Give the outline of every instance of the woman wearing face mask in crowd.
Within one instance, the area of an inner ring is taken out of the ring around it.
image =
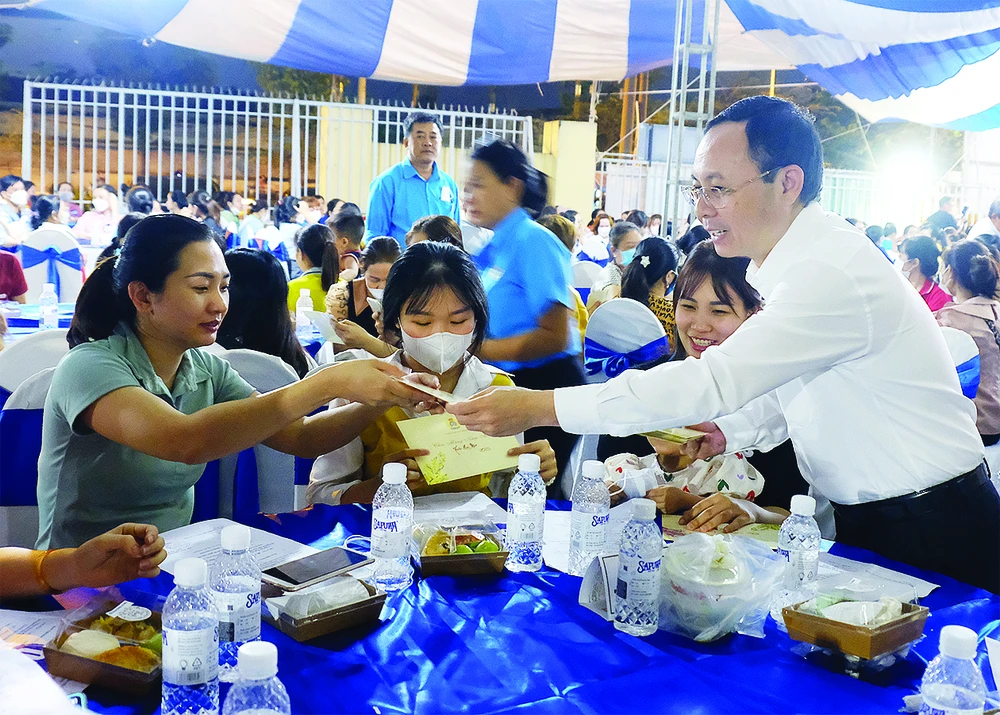
[[[334,329],[345,344],[340,350],[351,348],[360,348],[378,357],[387,357],[396,350],[381,339],[376,324],[376,317],[381,311],[376,311],[369,300],[375,303],[375,307],[380,308],[387,279],[391,268],[400,255],[399,243],[390,237],[378,237],[370,240],[361,255],[362,275],[349,283],[338,283],[332,286],[326,296],[326,309],[334,319]]]
[[[610,252],[613,259],[599,273],[592,286],[587,305],[588,310],[591,314],[603,303],[620,296],[622,279],[625,270],[632,261],[637,247],[643,239],[641,232],[636,225],[626,221],[619,221],[612,228],[609,235],[610,247]]]
[[[19,245],[31,230],[28,224],[30,213],[28,207],[28,195],[21,178],[13,175],[8,175],[0,178],[0,229],[4,233],[0,238],[0,245],[11,246]]]
[[[609,237],[614,221],[609,215],[600,211],[595,217],[590,227],[591,231],[582,235],[579,250],[576,255],[577,261],[589,261],[597,264],[603,268],[607,265],[611,257],[608,248]]]
[[[938,272],[940,251],[931,238],[924,236],[904,240],[900,247],[898,264],[903,274],[918,292],[930,309],[936,312],[951,301],[951,297],[934,279]]]
[[[632,261],[625,270],[622,278],[621,297],[635,300],[648,306],[663,326],[670,341],[671,353],[677,347],[674,339],[675,327],[675,309],[671,294],[675,280],[678,261],[676,250],[671,244],[657,237],[643,239],[637,247]]]
[[[69,182],[60,182],[57,187],[56,194],[60,201],[60,221],[66,225],[73,226],[77,222],[82,215],[83,211],[80,205],[74,201],[73,185]]]
[[[120,219],[118,197],[117,193],[112,185],[104,184],[95,188],[93,194],[92,209],[83,214],[73,229],[74,235],[80,240],[89,241],[91,245],[106,245],[111,242],[115,234]]]
[[[401,349],[385,361],[403,369],[426,372],[439,376],[441,388],[462,400],[488,387],[513,384],[509,377],[490,369],[472,355],[483,341],[488,320],[487,299],[475,267],[466,254],[447,244],[427,241],[408,248],[390,270],[384,296],[385,324]],[[415,496],[440,492],[479,491],[505,497],[508,473],[488,473],[429,487],[414,458],[428,454],[427,450],[409,449],[395,423],[427,414],[392,408],[370,423],[354,442],[315,461],[307,496],[310,503],[370,503],[381,481],[382,466],[396,461],[408,465],[407,484]],[[554,453],[545,439],[510,450],[509,454],[538,453],[542,463],[541,474],[546,483],[555,479],[557,472]]]

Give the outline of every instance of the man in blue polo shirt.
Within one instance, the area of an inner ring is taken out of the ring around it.
[[[456,221],[460,220],[458,189],[454,180],[435,164],[442,145],[442,131],[439,119],[434,115],[424,112],[412,112],[406,118],[403,125],[405,136],[403,143],[407,150],[407,158],[378,176],[371,184],[366,237],[379,236],[393,236],[405,250],[405,236],[417,219],[432,215],[448,215]]]

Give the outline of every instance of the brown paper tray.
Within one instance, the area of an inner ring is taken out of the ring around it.
[[[262,610],[262,619],[300,643],[338,631],[375,622],[379,620],[387,594],[379,592],[367,582],[361,581],[370,594],[369,598],[331,611],[302,619],[295,619],[283,613],[276,619],[272,618],[266,606]]]
[[[66,634],[62,634],[45,645],[43,650],[49,675],[65,677],[78,682],[103,686],[117,691],[139,695],[145,695],[160,689],[162,674],[162,666],[158,666],[148,673],[64,652],[59,649]]]
[[[783,608],[782,612],[789,636],[793,639],[870,660],[895,651],[921,637],[930,610],[925,607],[904,602],[901,617],[883,625],[872,627],[858,626],[839,622],[799,611],[800,604]]]
[[[507,550],[489,553],[448,555],[440,556],[426,556],[414,558],[422,576],[441,575],[461,576],[478,575],[493,575],[502,573],[508,554]]]

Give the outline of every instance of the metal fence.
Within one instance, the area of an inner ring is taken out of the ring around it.
[[[366,206],[370,179],[404,157],[402,122],[414,109],[400,105],[354,104],[285,97],[26,81],[23,90],[22,173],[47,191],[66,180],[74,186],[74,194],[87,201],[94,186],[105,182],[117,186],[145,183],[162,200],[170,191],[225,190],[273,203],[286,193],[297,196],[321,191]],[[467,156],[477,141],[490,137],[506,138],[531,153],[534,143],[531,117],[447,107],[427,108],[442,120],[443,150],[438,164],[458,180],[464,175]]]

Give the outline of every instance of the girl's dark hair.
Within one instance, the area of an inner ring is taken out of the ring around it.
[[[31,226],[32,230],[36,230],[54,214],[58,214],[60,207],[60,201],[58,197],[54,195],[44,195],[36,197],[32,207]]]
[[[221,216],[221,209],[217,203],[213,200],[207,191],[201,190],[189,194],[188,199],[188,203],[196,208],[204,218],[211,218],[217,225],[220,220]]]
[[[469,256],[462,251],[447,243],[426,240],[412,246],[402,253],[390,270],[382,301],[384,326],[391,332],[400,345],[399,327],[401,314],[405,305],[408,313],[424,310],[436,288],[443,287],[450,288],[462,302],[472,310],[475,322],[473,342],[469,350],[469,355],[477,353],[485,337],[489,317],[487,299],[478,271]]]
[[[161,292],[169,275],[178,269],[181,251],[192,243],[214,240],[208,227],[193,219],[173,214],[159,214],[144,217],[129,229],[117,258],[109,258],[99,262],[82,287],[67,339],[71,348],[88,341],[104,339],[110,336],[119,322],[124,321],[135,327],[136,311],[128,292],[129,283],[138,281],[155,293]]]
[[[548,177],[531,165],[523,151],[511,142],[498,139],[479,147],[473,151],[472,159],[487,164],[500,181],[506,184],[512,179],[518,179],[524,183],[524,189],[520,204],[534,219],[546,207],[548,192]]]
[[[424,217],[416,221],[406,235],[406,242],[408,246],[412,235],[419,233],[426,235],[428,240],[449,243],[464,251],[461,229],[458,223],[451,216],[439,215],[433,215]]]
[[[707,229],[700,225],[693,226],[677,240],[677,247],[687,255],[698,243],[711,238],[710,234]]]
[[[332,230],[325,225],[315,224],[299,229],[295,236],[295,245],[303,253],[313,266],[321,268],[321,280],[322,290],[327,291],[339,278],[339,255],[335,243],[335,237]]]
[[[300,201],[297,197],[289,196],[283,199],[275,208],[275,213],[274,222],[276,226],[282,223],[294,223],[294,218],[297,213],[297,206]]]
[[[143,214],[150,214],[153,209],[155,199],[151,191],[148,187],[142,185],[133,186],[126,194],[126,206],[129,212],[135,212]]]
[[[229,295],[229,309],[217,335],[217,343],[228,349],[249,349],[276,356],[294,369],[301,379],[310,368],[306,354],[296,336],[291,321],[287,303],[288,285],[281,262],[269,252],[248,248],[236,248],[225,252],[226,262],[230,272]]]
[[[229,191],[219,191],[214,194],[213,199],[223,210],[229,210],[230,204],[233,200],[235,196],[235,192]]]
[[[622,274],[621,297],[634,299],[648,306],[651,287],[672,271],[677,271],[678,258],[674,247],[668,242],[658,237],[650,237],[641,241],[638,245],[632,261]],[[643,265],[643,258],[647,258],[648,265]]]
[[[731,302],[730,291],[737,296],[748,314],[758,311],[763,306],[763,300],[757,291],[747,282],[745,274],[749,262],[748,258],[724,258],[719,256],[711,242],[700,242],[693,247],[679,273],[674,291],[675,310],[682,300],[690,299],[706,279],[710,279],[715,293],[719,299],[735,310],[736,306]],[[678,346],[675,359],[686,357],[679,339],[674,343]]]
[[[367,270],[369,266],[379,263],[395,263],[401,255],[399,243],[393,238],[389,237],[377,237],[370,240],[361,254],[360,266],[362,273]]]
[[[178,207],[182,209],[188,207],[188,200],[186,196],[183,191],[178,190],[170,192],[169,196]]]
[[[990,248],[975,239],[966,239],[957,242],[946,250],[943,257],[945,264],[950,267],[955,279],[961,287],[969,291],[975,296],[994,298],[1000,278],[1000,268]]]
[[[263,199],[257,199],[250,208],[249,213],[254,214],[269,208],[267,202]]]
[[[14,175],[6,175],[0,178],[0,191],[7,191],[11,186],[19,181],[23,183],[23,179],[21,177]]]
[[[129,213],[121,218],[116,229],[116,234],[112,239],[111,243],[102,251],[98,258],[98,261],[114,256],[122,244],[129,229],[146,216],[138,213]]]
[[[917,236],[903,241],[899,250],[910,259],[918,259],[920,264],[920,272],[928,279],[932,278],[937,274],[939,266],[938,260],[941,254],[939,247],[933,239],[925,236]]]
[[[95,189],[102,189],[111,194],[117,197],[118,193],[117,189],[113,185],[107,184],[100,184],[95,187]]]

